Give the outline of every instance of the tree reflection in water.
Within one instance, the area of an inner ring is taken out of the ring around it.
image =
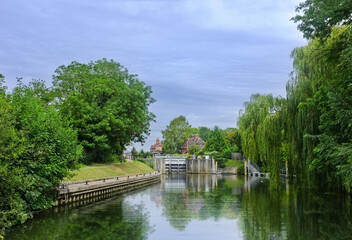
[[[168,183],[161,192],[162,198],[161,202],[163,209],[163,214],[173,227],[181,231],[185,231],[189,223],[194,220],[210,220],[219,221],[223,218],[228,219],[238,219],[238,227],[242,230],[244,239],[255,240],[287,239],[291,240],[302,239],[351,239],[352,233],[352,212],[350,196],[337,193],[324,193],[317,191],[311,191],[301,190],[293,185],[284,184],[282,192],[270,191],[267,178],[251,178],[246,180],[232,176],[222,177],[199,175],[193,175],[183,176],[170,176],[166,181]],[[174,187],[179,186],[183,183],[184,187]]]
[[[173,227],[181,231],[185,229],[188,223],[193,219],[205,220],[210,219],[217,221],[222,218],[233,219],[237,217],[240,210],[240,193],[242,192],[243,184],[243,180],[238,180],[235,176],[227,177],[218,177],[215,175],[175,175],[173,176],[169,176],[162,192],[162,198],[163,214]],[[233,189],[236,189],[235,194],[235,195]]]
[[[72,239],[76,240],[85,239],[131,239],[135,240],[146,239],[194,239],[194,236],[199,236],[203,239],[212,239],[216,238],[227,239],[264,240],[284,239],[291,240],[306,240],[351,239],[352,233],[352,212],[350,196],[341,194],[299,190],[293,185],[284,185],[281,192],[270,191],[267,179],[254,177],[246,179],[242,177],[230,176],[202,175],[180,175],[164,176],[160,184],[143,189],[121,196],[79,207],[63,209],[57,213],[48,211],[43,213],[24,225],[14,229],[7,235],[5,239]]]
[[[125,201],[120,196],[106,201],[88,205],[68,211],[63,210],[55,214],[51,212],[45,212],[43,216],[39,216],[33,221],[18,229],[13,229],[5,239],[32,239],[54,239],[95,240],[102,239],[106,240],[139,239],[147,239],[149,235],[153,230],[149,222],[149,215],[143,204],[131,204]]]
[[[280,239],[294,240],[301,239],[327,239],[351,239],[352,233],[352,224],[351,220],[352,212],[350,196],[339,193],[324,193],[323,191],[303,190],[287,183],[282,188],[282,192],[270,191],[267,181],[260,180],[250,186],[250,190],[246,191],[242,196],[242,211],[240,219],[240,226],[244,234],[244,238],[248,240],[261,239],[265,240]]]

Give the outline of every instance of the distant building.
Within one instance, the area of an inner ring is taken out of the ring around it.
[[[162,153],[163,143],[158,139],[157,139],[155,144],[151,145],[150,152],[150,153],[154,154],[158,154]]]
[[[200,138],[199,134],[194,134],[196,135],[192,135],[192,137],[187,139],[187,140],[183,145],[181,148],[181,154],[188,154],[189,147],[193,144],[201,148],[204,148],[206,142]]]

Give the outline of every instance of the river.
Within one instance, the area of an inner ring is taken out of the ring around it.
[[[175,239],[199,239],[203,240],[212,239],[226,240],[231,239],[261,240],[288,239],[292,240],[343,239],[352,239],[352,215],[351,200],[349,196],[332,193],[325,193],[299,190],[293,185],[289,185],[283,182],[283,188],[280,193],[269,190],[268,179],[255,177],[247,179],[235,176],[195,175],[176,174],[168,176],[163,176],[161,182],[146,188],[94,202],[57,208],[37,214],[33,219],[18,227],[14,228],[6,235],[5,239],[13,240],[40,239],[70,239],[74,240],[87,239],[96,240],[129,239],[133,240],[146,239],[156,240]]]

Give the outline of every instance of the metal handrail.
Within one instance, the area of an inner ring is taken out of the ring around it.
[[[255,162],[251,161],[250,163],[252,166],[253,167],[259,172],[261,172],[261,169],[260,168]]]

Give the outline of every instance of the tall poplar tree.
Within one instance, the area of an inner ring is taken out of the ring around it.
[[[164,142],[163,147],[163,152],[172,154],[175,153],[180,153],[181,148],[184,143],[186,142],[187,138],[191,137],[192,131],[191,125],[188,122],[185,117],[181,115],[181,116],[174,118],[162,133]]]

